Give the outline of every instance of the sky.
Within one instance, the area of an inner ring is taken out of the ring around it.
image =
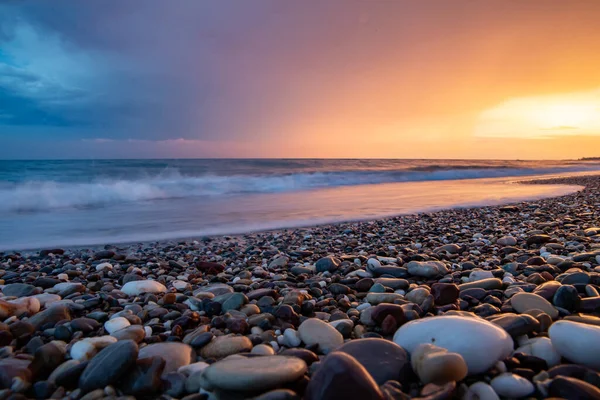
[[[0,3],[0,159],[83,158],[267,157],[559,159],[600,156],[600,0],[426,0],[314,0],[292,1],[268,0],[179,0],[171,3],[160,0],[5,0]]]

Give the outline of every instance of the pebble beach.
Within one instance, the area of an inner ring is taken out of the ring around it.
[[[68,248],[0,253],[0,399],[151,399],[360,400],[548,398],[600,399],[600,175],[540,180],[531,183],[581,185],[583,190],[566,196],[500,206],[458,209],[375,220],[171,242],[113,245],[102,248]]]

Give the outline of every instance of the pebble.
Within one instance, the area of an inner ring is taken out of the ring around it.
[[[318,345],[319,349],[323,354],[327,354],[343,344],[344,340],[342,335],[332,326],[325,322],[313,318],[305,320],[299,327],[298,332],[301,339],[307,346]]]
[[[526,379],[518,375],[510,373],[503,373],[494,378],[490,383],[495,392],[500,396],[511,398],[518,398],[525,397],[531,394],[535,391],[534,385]]]
[[[466,377],[468,372],[467,365],[461,355],[457,353],[452,353],[445,349],[431,344],[420,344],[415,348],[411,354],[411,363],[413,371],[418,375],[421,381],[426,384],[431,383],[442,384],[455,381],[460,381]]]
[[[437,316],[409,322],[398,329],[393,338],[393,341],[411,353],[421,344],[431,344],[461,355],[467,364],[469,374],[478,374],[486,371],[498,361],[504,359],[512,353],[514,344],[510,336],[501,328],[491,323],[476,317],[450,316]]]
[[[130,326],[131,325],[129,321],[125,318],[123,317],[119,317],[111,319],[104,324],[104,329],[110,334],[115,333],[115,332]]]
[[[448,270],[444,263],[439,261],[426,261],[422,262],[418,261],[412,261],[407,264],[408,273],[412,275],[427,278],[434,278],[438,276],[444,275],[448,273]]]
[[[137,296],[143,293],[150,293],[154,294],[159,293],[164,293],[168,290],[164,285],[159,282],[150,280],[140,280],[126,283],[121,289],[122,292],[130,296]]]
[[[140,349],[138,358],[141,360],[146,358],[161,357],[166,362],[163,373],[163,376],[171,372],[176,371],[181,367],[191,363],[193,350],[189,345],[183,343],[173,342],[166,342],[162,343],[157,343],[148,345]]]
[[[367,370],[379,386],[390,380],[404,380],[409,373],[410,366],[408,353],[404,349],[393,342],[388,340],[376,338],[367,338],[365,339],[356,339],[347,342],[335,350],[350,355]]]
[[[235,358],[218,361],[204,370],[203,377],[206,383],[205,389],[210,390],[217,389],[242,392],[264,391],[297,381],[307,372],[307,366],[304,361],[296,357],[280,356],[264,356],[252,358]]]
[[[560,355],[572,362],[578,363],[600,371],[600,326],[597,326],[564,320],[555,322],[549,329],[549,335],[552,345]]]
[[[366,370],[350,355],[340,352],[334,352],[328,355],[313,375],[306,389],[304,396],[304,400],[345,400],[350,399],[373,400],[384,400],[383,394],[376,383]]]
[[[226,357],[230,355],[251,351],[253,347],[252,342],[247,337],[241,336],[235,336],[230,335],[226,336],[222,336],[216,337],[202,348],[200,353],[204,359],[211,358],[218,359]]]
[[[558,311],[552,304],[542,297],[538,295],[531,293],[518,293],[511,297],[511,302],[512,306],[517,312],[522,313],[526,313],[531,310],[535,309],[540,310],[544,312],[549,315],[553,319],[558,318]]]
[[[83,372],[79,380],[79,386],[83,392],[87,392],[104,387],[117,381],[132,368],[136,361],[138,354],[138,347],[136,343],[130,340],[123,340],[108,346],[98,353],[89,363]]]

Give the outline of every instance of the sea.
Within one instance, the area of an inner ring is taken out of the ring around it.
[[[523,185],[514,183],[527,177],[600,171],[600,163],[589,161],[548,161],[349,159],[146,159],[142,160],[70,160],[0,161],[0,251],[55,247],[69,247],[198,238],[213,235],[235,234],[272,229],[301,227],[319,224],[370,219],[450,208],[501,204],[567,194],[579,188],[566,185]]]

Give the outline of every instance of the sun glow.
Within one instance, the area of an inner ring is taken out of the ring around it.
[[[565,129],[568,127],[580,129],[585,129],[586,125],[598,118],[600,111],[599,105],[595,104],[583,104],[551,104],[544,106],[540,106],[539,110],[532,110],[532,114],[531,118],[543,129],[550,129],[561,128]]]
[[[509,100],[481,113],[474,131],[475,136],[484,137],[546,138],[555,136],[578,135],[600,135],[600,89],[594,91],[573,93],[560,95],[518,98]]]

